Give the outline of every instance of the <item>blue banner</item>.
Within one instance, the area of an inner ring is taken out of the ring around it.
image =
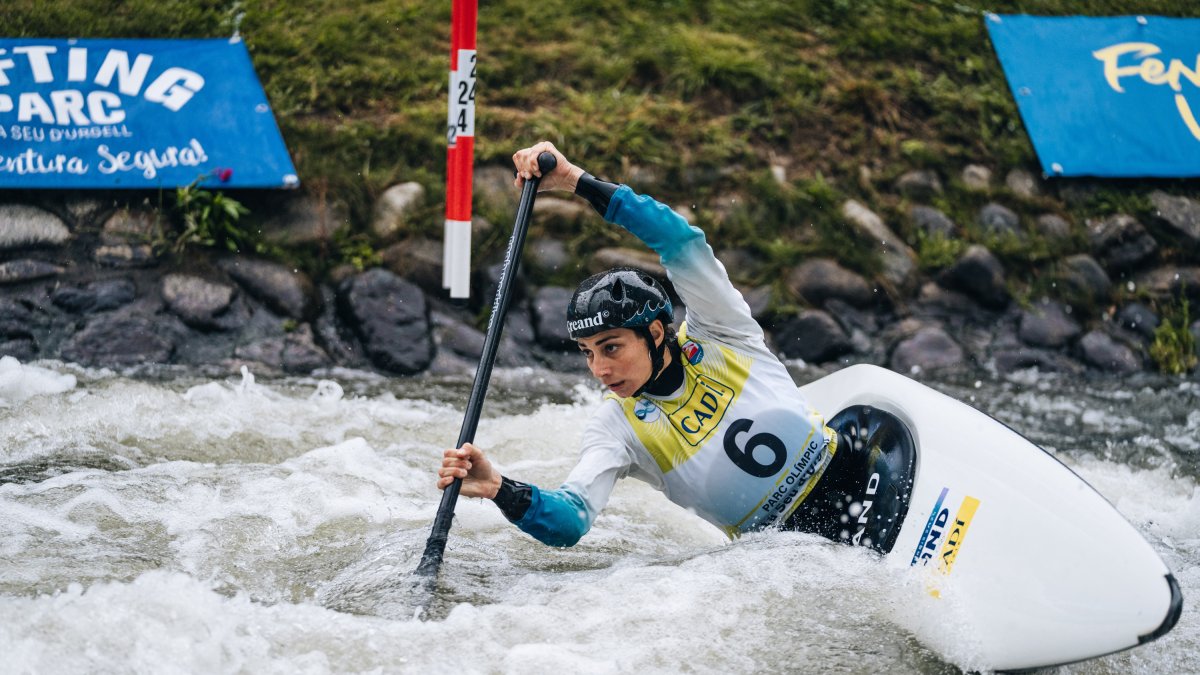
[[[1181,19],[1152,16],[1105,17],[1042,17],[989,14],[985,21],[1009,85],[1046,175],[1188,177],[1200,175],[1200,19]]]
[[[165,40],[96,39],[0,39],[0,188],[157,188],[183,186],[198,181],[205,187],[297,187],[298,178],[244,44],[240,39]]]

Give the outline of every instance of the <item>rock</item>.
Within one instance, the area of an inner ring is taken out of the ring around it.
[[[126,209],[115,210],[104,222],[101,232],[101,239],[107,244],[113,245],[134,243],[139,244],[146,244],[152,241],[163,232],[157,212],[143,209]]]
[[[930,206],[916,205],[911,208],[909,214],[911,222],[920,231],[929,236],[939,236],[949,239],[956,238],[957,227],[953,221],[941,211]]]
[[[134,282],[127,278],[96,280],[81,286],[65,286],[55,289],[51,295],[52,302],[66,311],[78,314],[87,314],[115,309],[132,301],[136,296],[136,288]]]
[[[1021,311],[1020,326],[1018,333],[1021,340],[1030,345],[1041,347],[1054,348],[1062,347],[1081,332],[1081,327],[1070,315],[1070,308],[1052,300],[1043,300],[1030,309]]]
[[[791,293],[807,302],[810,306],[820,308],[830,299],[840,299],[854,306],[862,307],[873,303],[876,298],[871,285],[861,276],[844,268],[833,260],[821,258],[807,260],[792,270],[787,279],[787,285]]]
[[[1038,196],[1040,192],[1037,179],[1029,172],[1023,169],[1017,168],[1009,171],[1005,179],[1006,186],[1015,196],[1025,199],[1030,199]]]
[[[811,363],[821,363],[852,351],[852,344],[847,334],[835,319],[826,312],[819,310],[806,310],[796,317],[783,323],[774,333],[774,341],[777,348],[788,358],[799,358]]]
[[[314,343],[312,328],[307,324],[300,324],[295,330],[281,337],[277,336],[269,337],[237,348],[234,354],[236,358],[254,361],[295,374],[307,374],[317,369],[330,366],[332,361],[327,353]]]
[[[378,368],[401,374],[412,374],[422,371],[433,361],[434,345],[430,336],[428,308],[424,294],[419,287],[383,269],[373,269],[344,281],[339,288],[337,300],[339,313],[361,340],[365,353]]]
[[[538,288],[532,299],[531,306],[534,333],[538,344],[548,349],[562,350],[573,349],[575,344],[568,334],[566,323],[566,309],[574,291],[567,288],[552,286]]]
[[[580,200],[559,198],[552,195],[542,195],[534,203],[533,215],[536,222],[556,221],[565,224],[574,224],[591,214],[595,214],[594,210],[587,202]]]
[[[901,341],[894,350],[891,357],[890,367],[897,372],[906,374],[957,366],[963,364],[964,356],[962,348],[940,327],[927,327],[921,329],[913,336]]]
[[[1200,267],[1169,266],[1152,270],[1137,277],[1135,287],[1146,292],[1154,299],[1180,298],[1185,291],[1194,308],[1200,303]]]
[[[17,284],[60,275],[66,270],[62,267],[41,261],[29,259],[18,259],[0,263],[0,285]]]
[[[94,252],[94,260],[100,265],[117,268],[139,268],[152,266],[157,263],[152,247],[147,244],[110,244],[97,247]]]
[[[1021,231],[1019,218],[1017,214],[1007,207],[997,203],[993,202],[984,206],[980,211],[978,217],[978,222],[986,233],[994,235],[1019,235]]]
[[[897,289],[906,290],[910,287],[917,268],[915,253],[885,225],[880,217],[855,200],[848,200],[841,206],[841,213],[848,222],[874,242],[879,242],[881,246],[880,257],[883,266],[882,276]]]
[[[244,256],[222,258],[218,263],[218,267],[231,277],[250,294],[276,313],[301,321],[308,321],[316,317],[320,308],[316,288],[308,275],[280,264]]]
[[[436,295],[443,292],[443,268],[444,256],[443,241],[420,237],[414,237],[392,245],[381,251],[381,258],[384,266],[394,273],[416,284],[427,293]]]
[[[473,192],[479,204],[491,207],[499,212],[515,213],[520,199],[520,191],[514,185],[514,171],[511,163],[507,166],[485,166],[476,168],[473,177]]]
[[[174,331],[164,329],[160,317],[154,318],[139,315],[119,316],[112,314],[99,314],[88,323],[85,328],[68,339],[61,350],[62,358],[88,366],[130,366],[145,363],[169,363],[175,348]]]
[[[896,190],[903,195],[911,199],[926,200],[936,195],[942,194],[943,190],[940,180],[936,173],[930,170],[913,170],[905,173],[899,177],[896,183]]]
[[[1057,214],[1047,213],[1039,216],[1035,221],[1035,226],[1038,232],[1048,239],[1055,240],[1061,240],[1069,237],[1071,228],[1069,222]]]
[[[571,262],[571,258],[567,250],[566,244],[562,240],[543,238],[539,238],[530,242],[525,253],[531,269],[542,274],[550,275],[567,269]]]
[[[37,357],[37,346],[33,339],[29,338],[20,338],[8,340],[0,338],[0,357],[9,356],[23,362],[33,361]]]
[[[305,194],[296,194],[285,199],[281,207],[268,214],[262,225],[263,237],[268,243],[289,246],[331,243],[336,232],[349,224],[349,210],[342,202],[332,202],[324,198]]]
[[[1132,302],[1123,306],[1116,314],[1116,319],[1118,324],[1139,334],[1148,340],[1152,340],[1160,322],[1159,317],[1145,304],[1138,302]]]
[[[244,318],[231,310],[236,291],[230,286],[210,282],[195,276],[179,274],[168,274],[162,278],[161,292],[167,307],[188,325],[203,330],[229,330],[244,323]]]
[[[1092,252],[1107,269],[1115,271],[1127,270],[1150,258],[1157,250],[1157,244],[1136,219],[1126,214],[1115,214],[1104,219],[1087,219],[1087,233]]]
[[[1150,199],[1157,211],[1157,216],[1173,233],[1181,238],[1184,242],[1192,247],[1200,246],[1200,203],[1185,197],[1175,197],[1160,191],[1155,191],[1150,194]]]
[[[1076,374],[1080,373],[1085,369],[1079,363],[1062,354],[1041,349],[1026,347],[1018,347],[999,350],[994,354],[994,364],[998,373],[1005,374],[1024,369],[1035,368],[1043,372],[1056,372]]]
[[[990,169],[984,166],[976,164],[971,164],[964,167],[961,176],[962,181],[964,185],[968,190],[976,192],[985,192],[989,190],[991,186],[992,173]]]
[[[1005,272],[999,260],[984,246],[976,244],[970,246],[955,263],[943,271],[937,278],[937,283],[946,288],[963,292],[988,307],[998,309],[1007,305],[1010,297],[1005,280]]]
[[[923,284],[918,294],[914,313],[923,314],[942,319],[957,318],[969,318],[981,320],[985,320],[984,313],[976,301],[963,293],[945,288],[935,282],[928,282]]]
[[[1088,310],[1107,304],[1111,290],[1111,281],[1097,261],[1084,253],[1065,258],[1061,263],[1055,275],[1056,283],[1062,297],[1078,309]]]
[[[33,339],[32,327],[33,317],[31,311],[25,304],[0,297],[0,339]]]
[[[76,230],[83,229],[91,229],[101,216],[105,214],[108,209],[104,201],[86,196],[72,196],[65,199],[62,203],[62,214],[67,222],[73,225]]]
[[[585,263],[590,273],[595,273],[616,267],[629,267],[650,273],[661,281],[666,278],[666,272],[657,255],[653,253],[637,249],[614,247],[598,249]]]
[[[413,219],[415,213],[424,202],[425,188],[417,182],[406,182],[388,187],[376,202],[371,223],[371,230],[379,238],[385,240],[393,238],[405,228]]]
[[[441,348],[449,351],[474,361],[478,361],[481,357],[485,339],[485,334],[474,327],[447,315],[439,313],[433,313],[432,320],[436,326],[436,332]]]
[[[1084,361],[1097,368],[1104,371],[1125,374],[1142,370],[1142,362],[1129,347],[1117,342],[1104,332],[1093,330],[1085,335],[1080,340],[1078,346]]]
[[[0,251],[37,246],[60,246],[70,238],[70,231],[60,218],[51,213],[37,207],[20,204],[0,204]]]

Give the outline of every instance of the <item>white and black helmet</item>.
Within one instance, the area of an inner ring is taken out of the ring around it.
[[[570,338],[576,340],[615,328],[645,329],[656,319],[662,319],[665,327],[671,323],[673,316],[672,302],[663,287],[650,273],[632,268],[614,268],[587,278],[578,286],[567,308],[567,325]]]

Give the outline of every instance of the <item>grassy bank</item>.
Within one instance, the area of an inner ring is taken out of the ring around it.
[[[948,185],[936,204],[961,223],[971,223],[982,198],[955,181],[965,163],[987,164],[1000,176],[1015,166],[1038,173],[1037,163],[985,31],[982,13],[1200,15],[1194,3],[1185,0],[997,1],[806,0],[539,2],[501,1],[480,4],[477,164],[504,163],[515,147],[549,138],[600,176],[627,177],[637,170],[644,188],[667,200],[699,204],[701,222],[726,244],[754,248],[776,267],[813,253],[833,254],[863,272],[873,264],[844,233],[835,206],[848,196],[864,200],[903,231],[903,203],[887,193],[897,175],[914,168],[934,168]],[[450,3],[397,0],[245,0],[217,2],[189,0],[9,0],[0,16],[0,34],[12,37],[206,37],[243,34],[307,191],[347,202],[357,229],[363,232],[374,199],[393,182],[417,179],[430,191],[427,212],[414,229],[440,232]],[[1084,199],[1068,204],[1053,198],[1009,202],[1024,215],[1057,210],[1075,219],[1123,209],[1138,214],[1146,209],[1143,182],[1097,182]],[[1035,244],[1000,249],[1008,263],[1032,267],[1059,252]],[[1195,183],[1155,183],[1156,187],[1195,192]],[[770,177],[773,163],[786,172],[783,186]]]

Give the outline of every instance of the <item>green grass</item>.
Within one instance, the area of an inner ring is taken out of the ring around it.
[[[476,164],[505,164],[514,149],[540,139],[552,140],[595,174],[620,180],[636,169],[653,169],[655,180],[639,186],[672,203],[698,203],[698,217],[723,246],[746,246],[766,255],[776,270],[805,255],[831,255],[865,274],[878,265],[836,217],[841,199],[856,197],[882,213],[900,212],[889,186],[903,172],[918,167],[938,170],[949,189],[937,205],[963,225],[971,223],[982,198],[953,188],[952,180],[967,162],[988,164],[1000,179],[1010,167],[1037,168],[1036,160],[986,34],[983,13],[1200,15],[1200,8],[1189,0],[902,1],[898,0],[613,0],[602,5],[555,0],[533,3],[500,0],[480,4]],[[428,204],[410,232],[440,237],[450,2],[404,0],[50,0],[8,0],[0,17],[0,34],[11,37],[215,37],[241,31],[307,191],[347,203],[355,228],[329,253],[294,252],[296,259],[319,260],[319,267],[364,260],[375,246],[366,228],[374,200],[395,181],[417,180],[427,188]],[[1103,182],[1098,204],[1073,207],[1076,223],[1095,210],[1145,207],[1126,182]],[[1034,268],[1056,253],[1035,243],[1006,247],[1001,257]],[[571,244],[582,254],[607,240],[607,235],[587,227]],[[787,166],[788,185],[773,187],[766,171],[773,161]],[[1049,205],[1004,200],[1028,221]],[[743,206],[726,215],[715,203],[721,196],[742,195]],[[271,200],[249,198],[252,222]],[[1178,193],[1198,194],[1194,181],[1169,184]],[[860,181],[860,168],[869,167],[874,183]],[[496,208],[478,205],[494,219],[505,218]],[[899,219],[888,223],[913,239]]]

